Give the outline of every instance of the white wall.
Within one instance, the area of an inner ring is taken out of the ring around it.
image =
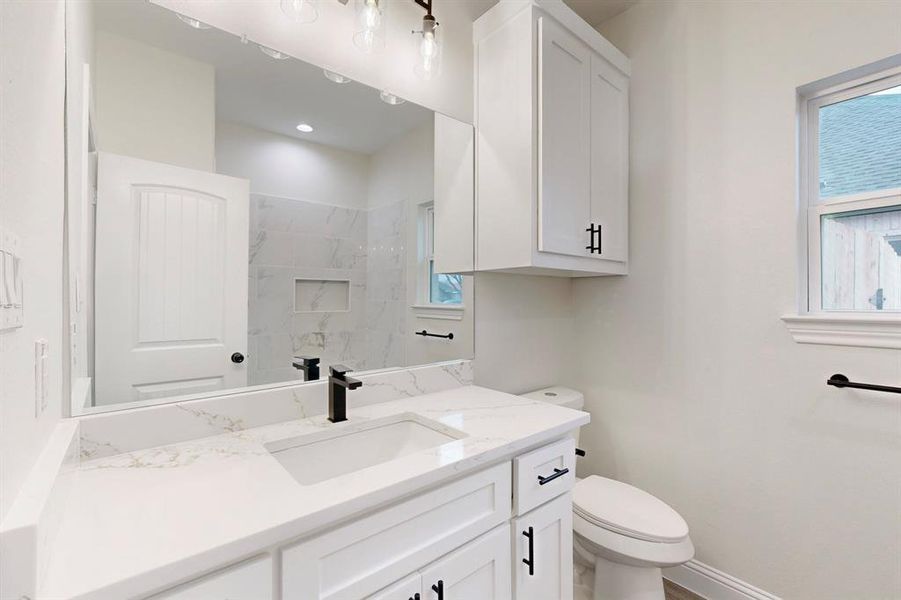
[[[0,332],[0,518],[6,515],[23,481],[61,414],[63,278],[62,264],[64,181],[63,115],[64,111],[64,4],[59,1],[33,2],[8,0],[0,3],[0,173],[0,225],[18,235],[21,241],[24,273],[24,328]],[[40,337],[48,340],[50,353],[48,407],[40,418],[35,418],[33,342]]]
[[[475,374],[476,384],[511,393],[521,393],[553,385],[574,385],[572,373],[576,356],[572,350],[573,324],[573,282],[568,278],[503,274],[499,273],[477,273],[475,277]]]
[[[352,43],[355,14],[353,0],[345,6],[334,0],[319,1],[319,19],[312,24],[298,25],[285,18],[276,1],[236,0],[229,2],[209,2],[198,0],[152,0],[157,4],[194,17],[236,35],[246,34],[249,39],[280,50],[302,60],[340,72],[355,80],[379,89],[387,89],[402,97],[472,124],[473,97],[472,92],[472,21],[485,9],[485,0],[458,0],[435,3],[435,14],[440,24],[440,35],[443,42],[441,76],[433,81],[424,82],[415,77],[413,67],[418,54],[415,37],[409,32],[420,27],[424,11],[410,0],[393,0],[389,2],[388,29],[385,50],[379,54],[365,55]]]
[[[352,208],[366,208],[368,190],[369,156],[297,139],[226,121],[218,121],[216,128],[216,172],[248,179],[251,183],[251,192],[274,196],[325,203]]]
[[[215,170],[215,71],[213,66],[156,48],[103,30],[96,32],[95,98],[97,146],[98,150],[207,171]]]
[[[593,422],[582,435],[588,454],[584,469],[636,484],[672,504],[688,521],[699,560],[780,596],[794,599],[901,598],[901,406],[894,396],[835,390],[824,385],[827,376],[840,371],[855,379],[890,384],[901,383],[901,352],[795,344],[779,317],[797,309],[795,90],[800,85],[901,52],[901,2],[838,1],[834,2],[644,2],[602,26],[602,32],[632,59],[631,138],[631,275],[574,281],[577,369],[572,383],[585,391]]]

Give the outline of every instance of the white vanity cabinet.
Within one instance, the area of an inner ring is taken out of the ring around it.
[[[533,0],[529,3],[501,1],[474,24],[476,51],[476,271],[492,270],[572,276],[626,274],[628,269],[628,113],[629,60],[559,0]]]
[[[446,600],[457,599],[508,600],[512,597],[510,572],[511,567],[510,524],[504,524],[415,573],[369,597],[365,600]]]
[[[421,600],[423,589],[423,581],[422,576],[418,571],[400,581],[393,584],[371,596],[367,597],[366,600]]]
[[[573,581],[572,498],[571,493],[566,493],[514,520],[513,532],[516,537],[514,541],[515,552],[513,558],[515,596],[517,600],[545,600],[551,598],[562,600],[573,600]]]
[[[549,598],[572,600],[573,592],[572,548],[572,488],[575,482],[575,440],[567,438],[514,458],[514,499],[513,542],[514,552],[512,564],[515,596],[516,600],[543,600]]]
[[[510,521],[512,492],[510,462],[505,462],[472,475],[355,520],[321,535],[286,548],[282,553],[283,600],[359,600],[401,580],[500,525]],[[446,580],[451,586],[460,563],[449,571]],[[509,564],[509,534],[506,534],[507,560]]]
[[[513,600],[572,600],[572,535],[571,490],[574,480],[574,441],[567,437],[470,475],[362,515],[319,534],[291,543],[154,596],[150,600],[265,600],[278,597],[284,600]],[[275,569],[270,552],[281,557],[280,568]]]
[[[421,571],[423,587],[422,599],[439,600],[466,599],[493,600],[505,600],[511,597],[511,584],[510,571],[511,565],[510,528],[509,524],[504,524],[487,534],[443,558]]]

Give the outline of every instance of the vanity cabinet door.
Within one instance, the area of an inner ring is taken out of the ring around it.
[[[422,596],[422,576],[417,572],[386,588],[367,598],[366,600],[421,600]]]
[[[154,596],[147,600],[273,600],[273,565],[271,557],[263,556],[223,570]]]
[[[516,600],[545,600],[552,598],[563,600],[573,600],[573,588],[572,494],[566,493],[515,520],[513,532],[515,553],[513,559]]]
[[[508,461],[381,510],[373,512],[321,535],[288,547],[282,552],[282,600],[358,600],[374,593],[420,569],[509,519],[511,508],[511,469]]]
[[[508,600],[511,596],[510,565],[510,524],[505,524],[455,551],[421,571],[423,590],[423,600]]]

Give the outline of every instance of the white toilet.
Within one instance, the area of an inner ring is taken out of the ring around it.
[[[602,477],[594,475],[577,480],[573,493],[574,560],[594,567],[593,600],[664,600],[661,568],[676,566],[692,559],[694,551],[686,522],[677,512],[656,497],[630,485]],[[561,387],[552,387],[525,394],[527,398],[549,402],[582,411],[584,404],[583,395],[575,390]],[[578,447],[578,432],[575,436]]]

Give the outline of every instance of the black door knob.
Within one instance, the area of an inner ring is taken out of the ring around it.
[[[238,352],[236,352],[231,355],[231,361],[234,363],[238,364],[242,363],[245,359],[244,355]]]

